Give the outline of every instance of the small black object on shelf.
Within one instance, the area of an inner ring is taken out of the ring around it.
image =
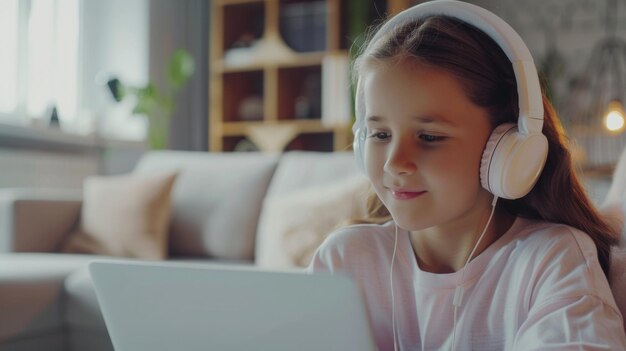
[[[114,77],[107,81],[107,85],[114,99],[118,102],[122,101],[122,100],[124,96],[123,92],[123,88],[119,79],[115,77]]]
[[[51,110],[49,121],[49,126],[52,127],[59,128],[60,126],[60,120],[58,114],[57,107],[55,106],[53,106]]]
[[[321,114],[321,75],[318,73],[309,73],[304,79],[300,94],[295,101],[295,119],[311,119],[320,118]]]

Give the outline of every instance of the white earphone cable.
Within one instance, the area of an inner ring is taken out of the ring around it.
[[[457,314],[458,307],[461,305],[462,300],[464,279],[466,268],[474,255],[488,228],[494,214],[498,197],[494,196],[491,206],[492,206],[488,220],[481,234],[469,256],[461,270],[461,275],[460,280],[455,290],[455,294],[453,299],[454,311],[452,345],[451,350],[456,350],[456,336]],[[398,226],[394,222],[395,228],[394,246],[391,263],[390,272],[391,304],[392,302],[392,326],[394,346],[394,351],[398,351],[396,326],[395,309],[395,298],[393,288],[393,273],[395,258],[397,250],[398,232]]]
[[[463,288],[464,278],[467,266],[471,260],[481,241],[488,228],[494,214],[497,201],[498,197],[494,195],[493,200],[491,204],[492,208],[487,222],[473,249],[470,254],[461,270],[461,275],[460,280],[455,290],[453,301],[454,310],[453,329],[452,342],[451,349],[452,351],[456,350],[456,337],[457,315],[457,311],[462,302],[463,292]]]
[[[394,351],[398,351],[397,345],[396,330],[395,307],[395,301],[393,289],[393,271],[396,253],[397,249],[398,233],[398,226],[394,223],[395,227],[395,231],[394,248],[391,262],[390,275],[391,298],[392,308],[392,326],[394,346]]]

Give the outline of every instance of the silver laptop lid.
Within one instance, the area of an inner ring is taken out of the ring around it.
[[[376,350],[360,293],[352,280],[346,275],[317,274],[311,275],[292,272],[273,272],[236,268],[231,269],[177,266],[149,263],[92,262],[89,267],[103,315],[116,351],[227,350],[315,350]]]

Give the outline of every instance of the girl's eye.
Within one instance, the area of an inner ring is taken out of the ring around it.
[[[429,135],[427,134],[421,134],[419,137],[419,138],[428,143],[432,143],[442,141],[446,138],[442,136]]]
[[[385,132],[375,132],[371,134],[370,134],[369,138],[372,138],[380,140],[385,140],[389,138],[390,137],[389,133]]]

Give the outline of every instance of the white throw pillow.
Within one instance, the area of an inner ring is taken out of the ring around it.
[[[328,184],[310,187],[282,195],[271,196],[265,199],[261,216],[257,238],[256,263],[260,266],[267,268],[282,268],[303,267],[308,265],[317,248],[332,231],[351,219],[364,218],[366,214],[366,203],[369,181],[363,176],[358,174]]]
[[[607,194],[600,208],[601,213],[606,217],[610,225],[620,232],[620,247],[626,248],[626,230],[624,223],[626,216],[626,149],[621,155],[616,165],[612,178],[611,184]]]
[[[614,247],[611,253],[611,265],[609,275],[610,286],[617,305],[623,316],[626,316],[626,250]]]
[[[620,234],[619,239],[619,246],[622,248],[626,248],[626,229],[624,225],[624,219],[626,218],[626,214],[624,213],[626,209],[624,206],[623,202],[614,202],[612,203],[605,204],[600,208],[600,212],[604,217],[608,224],[614,228]]]

